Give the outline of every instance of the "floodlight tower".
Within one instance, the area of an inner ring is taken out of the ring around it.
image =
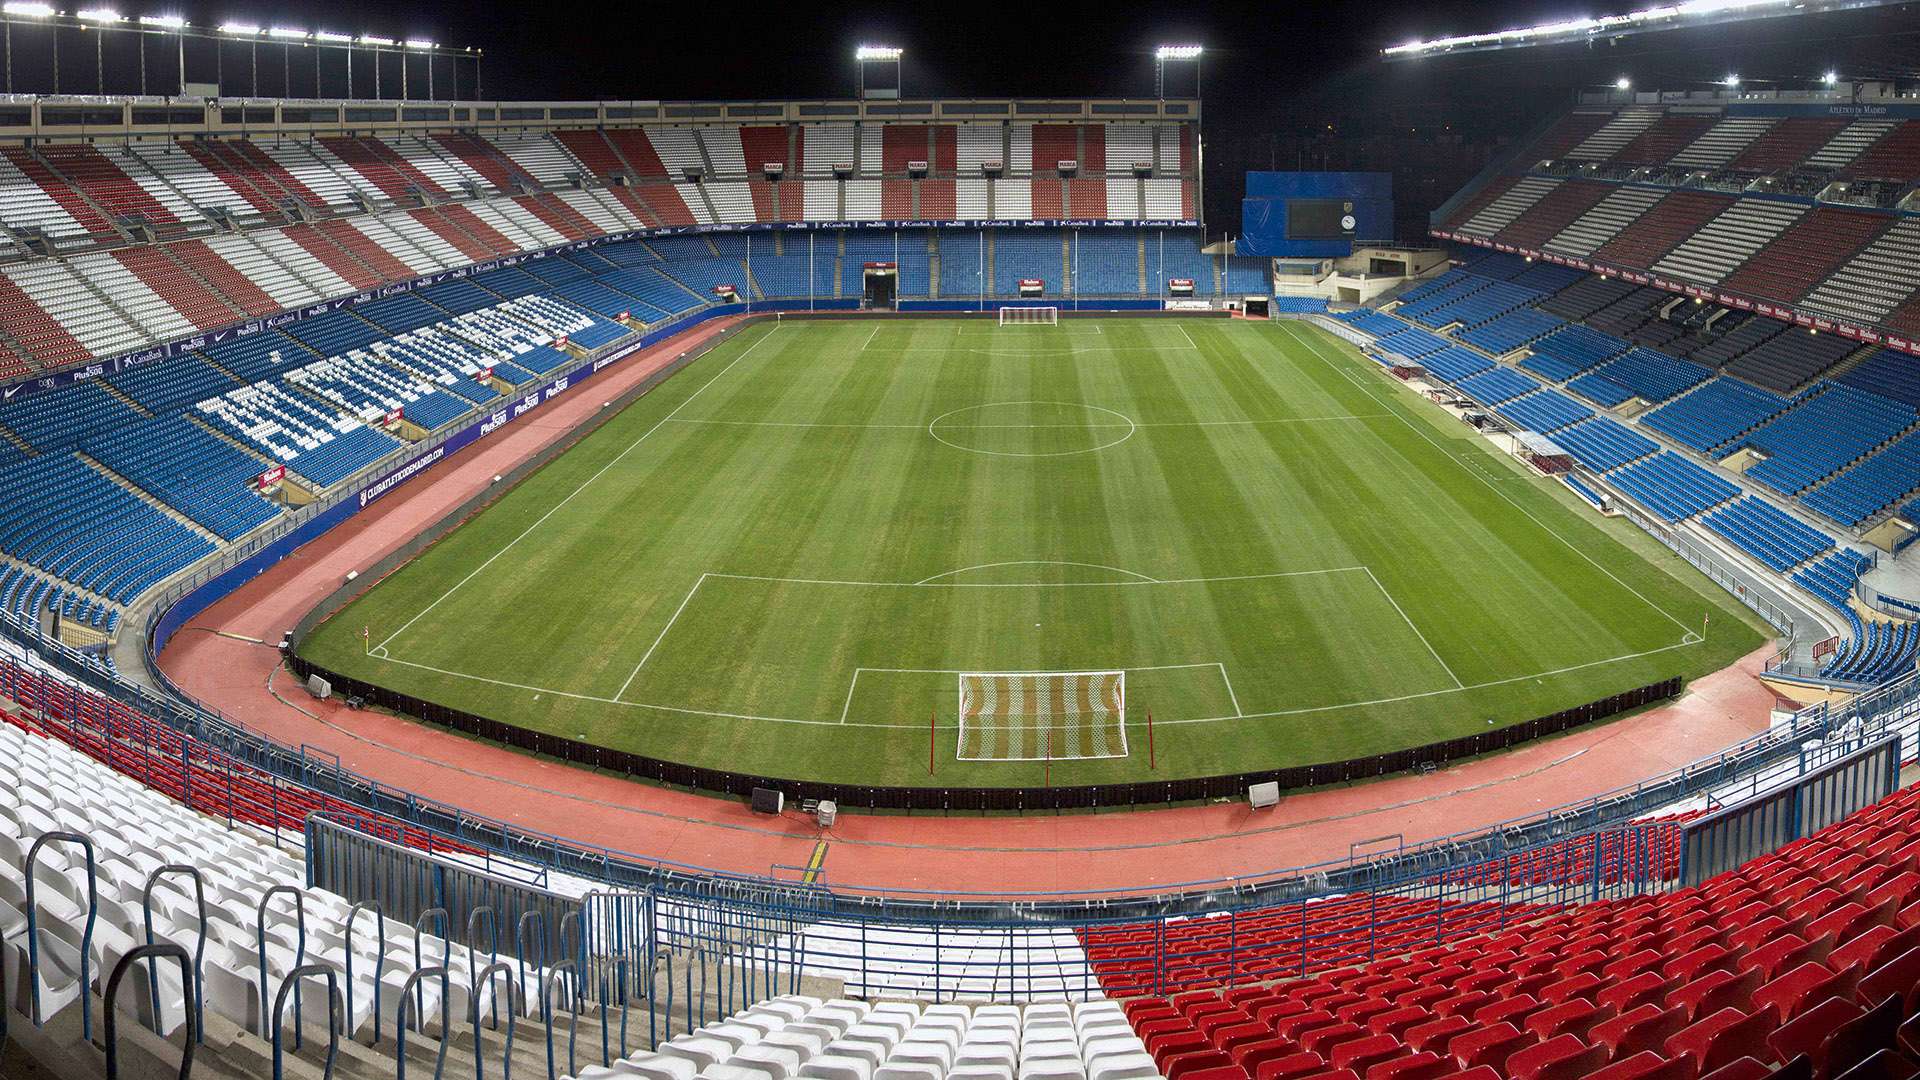
[[[1203,50],[1200,45],[1188,45],[1163,45],[1156,49],[1155,55],[1156,65],[1156,99],[1164,101],[1166,97],[1166,66],[1171,62],[1192,63],[1194,74],[1195,97],[1199,97],[1199,63]]]
[[[903,87],[902,64],[903,51],[900,47],[870,45],[859,45],[856,50],[856,60],[859,97],[864,100],[869,97],[899,99]],[[867,72],[869,65],[891,66],[892,76],[891,86],[878,86],[869,92],[867,85]]]
[[[141,33],[156,32],[163,34],[172,33],[176,38],[179,87],[179,93],[185,95],[184,32],[187,24],[184,18],[178,15],[164,14],[160,15],[142,15],[139,20]],[[140,51],[141,93],[146,95],[146,52],[143,40]]]

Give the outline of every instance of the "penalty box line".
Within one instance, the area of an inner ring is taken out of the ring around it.
[[[935,669],[856,666],[838,723],[847,725],[851,702],[855,694],[860,675],[867,672],[878,674],[943,674],[1052,675],[1093,673],[1089,672],[1064,672],[1048,669],[986,673],[971,668]],[[1098,669],[1104,671],[1135,672],[1213,668],[1218,670],[1234,710],[1233,715],[1211,719],[1239,719],[1242,714],[1238,699],[1224,664],[1219,661],[1156,665],[1143,665]]]

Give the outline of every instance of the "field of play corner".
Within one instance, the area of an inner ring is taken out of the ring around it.
[[[1762,643],[1763,626],[1706,578],[1628,523],[1600,519],[1559,484],[1524,469],[1336,339],[1304,324],[1097,318],[1026,327],[962,320],[764,322],[685,368],[322,624],[299,650],[319,666],[455,709],[613,749],[717,769],[846,784],[1006,787],[1167,779],[1297,765],[1391,751],[1509,725],[1673,676],[1692,678],[1727,666]],[[1106,673],[1095,684],[1056,673]]]

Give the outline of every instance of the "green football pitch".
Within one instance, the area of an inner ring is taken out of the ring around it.
[[[846,783],[1008,786],[1174,778],[1340,759],[1433,742],[1532,718],[1674,675],[1700,676],[1759,646],[1762,627],[1717,587],[1626,522],[1602,520],[1557,483],[1533,475],[1334,337],[1303,323],[1104,319],[1027,327],[958,320],[759,323],[676,374],[316,629],[301,652],[322,666],[461,710],[613,748],[722,769]],[[969,673],[1100,672],[1101,676],[978,678]]]

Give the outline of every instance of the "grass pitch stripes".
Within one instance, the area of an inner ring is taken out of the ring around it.
[[[302,648],[319,663],[454,707],[614,747],[722,768],[859,783],[1038,784],[1041,762],[961,761],[953,676],[917,672],[1129,669],[1129,756],[1053,763],[1056,784],[1190,775],[1347,757],[1486,730],[1666,677],[1714,671],[1760,644],[1757,624],[1726,595],[1628,524],[1598,521],[1552,484],[1533,480],[1439,410],[1392,385],[1342,342],[1303,325],[1117,319],[1000,329],[979,321],[819,322],[750,329],[667,381],[321,627]],[[1056,750],[1096,754],[1096,732],[1056,727]],[[1146,771],[1144,710],[1161,722],[1158,775]],[[938,720],[937,776],[925,776],[929,711]],[[360,626],[390,645],[387,659],[363,654]],[[1030,754],[1045,757],[1042,727],[1017,734]],[[1708,641],[1682,641],[1712,611]],[[1274,571],[1335,571],[1269,580]],[[885,583],[856,589],[807,582]]]

